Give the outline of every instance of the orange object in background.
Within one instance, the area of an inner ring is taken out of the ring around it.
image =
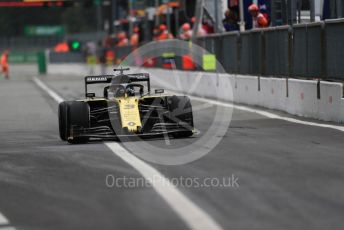
[[[267,18],[259,11],[259,7],[255,4],[251,4],[248,9],[249,12],[253,18],[254,25],[252,26],[255,28],[262,28],[267,27],[269,26],[269,22]]]
[[[158,41],[166,40],[169,39],[173,39],[174,37],[168,30],[166,25],[165,24],[161,24],[159,27],[159,34],[156,39]]]
[[[189,55],[183,55],[182,58],[182,66],[183,70],[193,70],[197,67],[196,66],[191,56]]]
[[[173,2],[169,2],[158,7],[157,10],[156,14],[159,16],[160,15],[167,13],[168,9],[171,8],[180,8],[180,2],[178,1],[171,1]]]
[[[105,56],[106,64],[111,65],[115,64],[114,63],[115,55],[113,51],[109,50],[107,50]]]
[[[173,35],[166,30],[167,31],[163,31],[157,38],[158,42],[159,41],[170,39],[173,39],[174,37]]]
[[[0,63],[2,68],[1,69],[3,73],[8,80],[9,77],[9,68],[8,61],[9,53],[6,49],[1,56]]]
[[[259,13],[256,18],[256,27],[260,28],[264,28],[269,26],[269,23],[267,18],[261,13]]]
[[[125,32],[121,31],[123,32],[119,32],[117,36],[118,40],[119,40],[116,46],[119,47],[121,47],[129,45],[129,41]]]
[[[139,35],[136,33],[134,33],[131,37],[130,41],[130,45],[135,46],[137,46],[139,43]]]
[[[69,50],[69,46],[67,42],[61,42],[63,43],[59,43],[54,47],[54,51],[60,53],[67,52],[71,51]]]
[[[137,46],[139,43],[139,32],[140,32],[138,27],[136,26],[135,26],[133,31],[133,35],[132,33],[130,40],[130,45],[135,46]]]

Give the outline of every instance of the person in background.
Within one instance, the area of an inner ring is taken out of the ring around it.
[[[137,46],[139,43],[139,27],[137,26],[135,26],[133,30],[133,34],[131,36],[130,41],[130,45],[135,46]]]
[[[103,76],[106,72],[106,52],[107,50],[105,40],[104,38],[103,41],[98,41],[98,46],[99,48],[97,50],[97,55],[98,59],[101,69],[101,73]]]
[[[200,24],[198,30],[197,36],[203,36],[207,35],[207,32],[202,24]],[[192,25],[193,27],[196,21],[196,17],[195,16],[191,18]]]
[[[94,74],[95,65],[97,64],[97,46],[96,42],[92,41],[88,41],[83,48],[84,57],[89,68],[89,73],[90,75]]]
[[[117,47],[121,47],[129,45],[129,41],[125,32],[123,31],[119,32],[117,35],[118,41],[116,45]]]
[[[206,18],[203,20],[202,27],[206,32],[208,34],[213,34],[215,32],[214,27],[210,19]]]
[[[161,24],[159,27],[159,36],[157,38],[158,41],[166,40],[168,39],[172,39],[174,38],[172,34],[168,31],[167,26],[165,24]]]
[[[234,10],[228,9],[227,9],[225,13],[225,19],[223,20],[223,24],[226,31],[234,31],[239,30],[238,19],[239,21],[238,15]]]
[[[181,38],[179,39],[186,40],[190,40],[192,36],[192,32],[191,27],[189,23],[184,23],[181,28],[182,30],[179,37]]]
[[[258,6],[255,4],[251,4],[248,9],[249,13],[250,13],[253,19],[253,28],[261,28],[268,27],[269,23],[268,24],[268,19],[260,12]]]
[[[260,14],[261,12],[267,20],[269,25],[270,25],[271,21],[271,19],[269,13],[268,7],[267,4],[260,4],[259,7]]]
[[[9,66],[8,62],[9,54],[8,50],[5,50],[1,56],[0,62],[1,66],[2,73],[4,74],[5,79],[9,79]]]
[[[153,41],[157,41],[158,40],[159,32],[159,26],[155,26],[153,29]]]

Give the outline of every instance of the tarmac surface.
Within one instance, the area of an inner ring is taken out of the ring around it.
[[[146,162],[140,169],[135,168],[100,140],[86,144],[72,145],[59,140],[57,113],[58,103],[45,91],[38,87],[33,80],[35,69],[26,70],[14,68],[10,81],[0,78],[0,230],[6,229],[194,229],[198,221],[218,224],[213,229],[342,229],[344,208],[344,133],[333,129],[299,124],[265,117],[258,114],[235,109],[229,127],[217,146],[211,149],[209,153],[201,158],[184,165],[168,166]],[[83,97],[84,89],[82,77],[72,76],[39,76],[40,81],[67,101]],[[125,186],[123,179],[120,186],[109,185],[108,178],[133,178],[137,180],[147,177],[146,166],[152,167],[167,179],[177,181],[176,189],[181,195],[170,193],[169,188],[146,186]],[[198,137],[192,138],[172,139],[167,142],[164,138],[146,141],[151,146],[165,148],[177,148],[194,144]],[[213,116],[214,108],[210,106],[205,109],[199,109],[195,114],[196,127],[201,133],[206,131],[210,125],[209,121]],[[223,178],[231,178],[230,187],[219,184],[209,186],[203,183],[207,177],[221,182]],[[192,216],[188,207],[194,207],[206,216],[206,220],[197,219],[197,215]],[[196,181],[205,186],[186,185],[181,182],[181,177]],[[192,101],[194,107],[200,106],[200,101]],[[207,146],[195,145],[195,148],[207,148]]]

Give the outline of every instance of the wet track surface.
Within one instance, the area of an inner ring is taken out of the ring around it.
[[[58,136],[57,103],[32,81],[33,74],[22,73],[13,75],[11,80],[0,79],[0,212],[9,220],[9,224],[0,225],[0,229],[11,226],[17,229],[188,229],[188,225],[155,190],[149,187],[123,188],[106,186],[106,176],[141,178],[141,174],[115,154],[100,141],[82,145],[73,145],[60,141]],[[238,186],[226,187],[210,187],[176,186],[179,191],[210,216],[224,229],[342,229],[344,206],[344,136],[342,132],[331,129],[303,125],[265,117],[235,109],[230,126],[220,143],[205,156],[191,163],[177,166],[164,166],[147,162],[167,178],[210,178],[237,177]],[[84,91],[82,78],[73,76],[45,76],[40,79],[62,97],[66,99],[82,98]],[[211,108],[197,111],[195,118],[196,126],[201,132],[207,129],[213,112]],[[171,146],[184,146],[194,142],[194,138],[171,140]],[[165,146],[165,139],[149,140],[153,146]],[[199,102],[192,101],[196,108]]]

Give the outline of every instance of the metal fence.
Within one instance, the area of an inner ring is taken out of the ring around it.
[[[296,25],[292,27],[288,26],[273,27],[269,28],[248,31],[241,33],[235,32],[199,37],[194,42],[214,55],[228,73],[234,73],[260,76],[287,77],[311,79],[344,80],[344,19],[313,23]],[[115,61],[122,60],[133,51],[133,46],[114,48]],[[184,69],[181,57],[175,57],[175,61],[177,69]],[[164,62],[162,57],[156,58],[155,67],[163,67]],[[195,57],[194,61],[199,63],[203,60],[195,60],[202,57]],[[198,66],[198,70],[202,68]]]
[[[326,52],[324,58],[326,61],[325,68],[327,76],[331,78],[339,78],[344,79],[344,20],[335,20],[333,21],[328,21],[326,24],[325,42]]]
[[[312,79],[316,78],[327,79],[335,79],[344,80],[344,19],[337,19],[314,23],[296,25],[292,27],[288,26],[274,27],[265,29],[253,30],[240,33],[227,33],[220,36],[211,36],[198,38],[196,43],[204,48],[209,52],[214,53],[228,73],[234,73],[252,75],[282,77],[288,77]]]

